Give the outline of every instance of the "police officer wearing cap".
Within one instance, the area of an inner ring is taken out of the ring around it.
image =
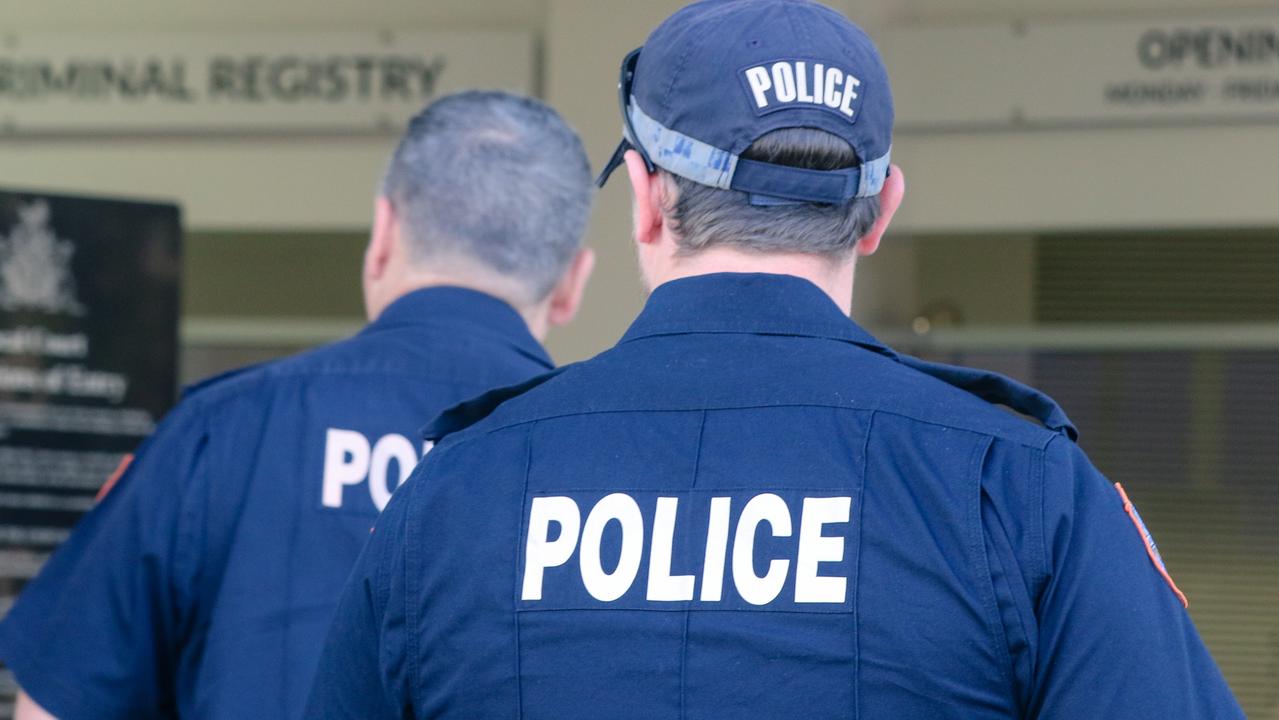
[[[466,93],[439,100],[414,118],[394,154],[379,199],[362,278],[370,324],[356,337],[299,356],[226,375],[191,390],[140,449],[126,472],[24,593],[0,629],[0,656],[26,692],[18,718],[104,719],[193,718],[300,718],[336,601],[379,511],[428,447],[419,429],[442,409],[492,387],[513,384],[551,369],[551,360],[536,339],[574,315],[593,260],[581,243],[593,193],[588,159],[577,136],[553,110],[531,99],[499,93]],[[303,257],[292,272],[307,272]]]
[[[935,719],[1242,718],[1128,499],[1097,472],[1076,444],[1076,430],[1051,398],[994,373],[926,363],[894,352],[849,320],[855,258],[875,251],[904,194],[904,175],[889,163],[894,110],[885,69],[871,40],[840,14],[807,0],[714,0],[690,5],[662,24],[624,64],[621,88],[627,139],[611,166],[625,163],[634,193],[634,234],[649,301],[618,346],[592,360],[459,406],[434,422],[430,435],[445,438],[382,516],[339,607],[307,713],[314,718],[922,718]]]

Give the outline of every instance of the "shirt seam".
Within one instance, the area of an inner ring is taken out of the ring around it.
[[[209,527],[208,516],[213,485],[215,455],[211,446],[212,438],[207,417],[202,415],[195,434],[194,449],[178,484],[181,489],[176,525],[173,529],[176,545],[169,569],[169,581],[181,580],[177,595],[183,603],[195,603],[202,594],[200,590],[208,567]],[[203,501],[190,508],[190,495],[203,491]],[[191,546],[198,543],[198,550],[192,551]],[[191,527],[198,522],[198,528]]]
[[[481,381],[462,383],[438,376],[425,376],[420,368],[369,368],[365,369],[349,368],[325,368],[269,369],[265,368],[259,372],[228,378],[225,383],[217,383],[196,389],[188,394],[186,401],[215,405],[254,394],[263,384],[270,384],[274,381],[295,381],[301,379],[327,377],[357,377],[374,376],[412,379],[422,385],[443,386],[471,385],[477,388],[487,388],[491,386]]]
[[[292,593],[296,592],[299,555],[296,551],[305,517],[304,513],[291,513],[290,526],[287,532],[287,551],[284,575],[285,601],[291,605],[293,600]],[[282,629],[279,638],[279,657],[284,667],[291,666],[291,641],[293,634],[296,612],[283,613],[280,624]],[[294,673],[282,673],[280,679],[285,691],[276,699],[279,717],[287,717],[290,710],[288,698],[293,697],[293,684],[299,681]]]
[[[862,337],[852,332],[838,332],[827,325],[792,323],[773,328],[756,325],[738,325],[734,323],[715,324],[704,323],[694,327],[676,325],[665,327],[659,325],[624,336],[618,346],[646,340],[688,335],[739,335],[800,338],[828,341],[844,344],[853,344],[865,350],[887,357],[894,351],[869,337]]]
[[[860,572],[862,560],[862,533],[864,526],[865,489],[868,482],[870,444],[878,411],[872,411],[869,417],[863,443],[862,471],[856,511],[857,523],[857,561],[854,571],[854,593],[853,601],[854,637],[853,718],[859,718],[861,713],[860,696],[860,628],[861,624],[860,605],[862,583],[860,581]]]
[[[514,588],[513,619],[515,626],[514,640],[515,650],[516,694],[516,718],[524,718],[523,691],[522,651],[521,643],[520,602],[522,598],[521,585],[521,566],[524,561],[525,544],[517,542],[515,546]],[[518,538],[526,538],[528,534],[527,524],[530,512],[529,497],[529,485],[532,463],[532,436],[536,424],[530,424],[526,431],[525,446],[526,444],[523,502],[523,509],[520,522],[521,526]]]
[[[806,402],[744,405],[720,405],[712,407],[656,407],[574,411],[558,413],[517,420],[491,428],[482,428],[470,432],[475,425],[452,434],[457,439],[450,443],[450,447],[457,447],[485,436],[531,424],[560,419],[596,415],[636,413],[687,413],[703,411],[775,409],[788,408],[824,408],[856,412],[885,414],[928,425],[960,431],[1013,443],[1026,448],[1042,450],[1061,434],[1045,428],[1032,426],[1028,428],[1031,433],[1043,433],[1042,442],[1031,442],[1000,433],[931,420],[900,412],[881,408]],[[464,433],[470,437],[458,437]]]
[[[1038,530],[1040,573],[1040,587],[1051,577],[1051,565],[1047,545],[1046,501],[1047,455],[1049,448],[1056,437],[1053,437],[1038,454],[1038,500],[1039,504],[1038,515]]]
[[[292,366],[292,362],[306,355],[303,353],[249,367],[222,377],[215,376],[195,383],[184,390],[183,402],[202,402],[209,406],[218,405],[255,394],[263,385],[309,378],[346,377],[363,377],[372,376],[411,379],[420,384],[434,386],[472,385],[482,391],[502,382],[468,381],[460,381],[455,378],[426,374],[421,367],[395,365],[391,367],[344,366],[341,362],[330,366],[322,359],[310,365]],[[519,357],[547,370],[554,369],[553,361],[505,340],[484,337],[499,342],[511,356]],[[356,341],[360,335],[343,342]],[[313,352],[324,352],[325,347]]]
[[[680,689],[680,719],[685,720],[687,716],[687,671],[689,636],[689,627],[691,619],[691,611],[687,605],[684,610],[684,619],[681,646]],[[687,495],[696,489],[702,457],[706,427],[709,411],[703,410],[698,432],[696,456],[691,480]]]
[[[407,677],[410,685],[408,695],[413,695],[413,689],[420,686],[419,669],[420,665],[417,603],[410,601],[415,597],[416,589],[413,582],[416,555],[414,553],[416,546],[412,537],[413,524],[409,520],[409,515],[404,512],[403,553],[405,559],[403,569],[405,591],[403,595],[406,632]],[[423,483],[417,482],[410,487],[410,495],[404,501],[411,504],[414,499],[412,490]]]
[[[981,593],[987,616],[986,621],[1001,662],[1001,675],[1011,685],[1014,681],[1015,671],[1008,645],[1008,639],[1000,610],[998,597],[995,588],[990,556],[986,546],[985,529],[982,517],[982,466],[992,447],[991,438],[986,438],[974,447],[970,461],[970,472],[973,479],[974,495],[971,512],[972,539],[974,555],[979,564],[977,568],[982,577]]]

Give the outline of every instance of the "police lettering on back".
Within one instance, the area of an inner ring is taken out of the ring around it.
[[[798,541],[784,546],[786,557],[757,552],[758,535],[766,532],[773,538],[793,537],[792,510],[783,497],[767,492],[746,499],[731,533],[730,528],[736,497],[711,497],[704,527],[700,517],[688,519],[693,530],[677,525],[680,497],[658,497],[653,508],[651,532],[646,531],[641,503],[627,493],[613,493],[595,503],[583,523],[578,501],[566,496],[535,497],[530,504],[525,543],[525,562],[521,598],[525,602],[541,601],[549,570],[567,565],[577,551],[581,584],[594,600],[605,603],[617,601],[631,590],[647,552],[648,570],[645,599],[650,602],[687,602],[718,603],[724,601],[725,575],[729,573],[738,596],[751,606],[764,606],[780,599],[794,563],[793,601],[797,604],[843,604],[847,598],[848,577],[823,574],[821,565],[845,562],[845,535],[828,533],[827,528],[842,534],[850,521],[851,497],[804,497],[800,514]],[[672,574],[673,559],[686,543],[705,543],[700,574]],[[616,559],[602,557],[605,532],[610,523],[618,523],[621,535],[620,553]],[[549,582],[578,582],[560,573]],[[700,577],[700,594],[694,591]]]
[[[850,119],[855,119],[854,103],[859,97],[858,90],[862,83],[857,77],[837,67],[830,67],[820,62],[798,61],[778,61],[771,64],[755,66],[744,71],[745,78],[758,112],[762,113],[799,104],[808,104],[840,113]]]
[[[422,457],[432,449],[435,444],[427,440],[419,454],[408,438],[398,434],[387,434],[373,443],[361,432],[330,427],[326,433],[322,487],[322,505],[327,508],[343,509],[345,489],[366,482],[372,503],[379,512],[385,508],[396,488],[407,479]]]

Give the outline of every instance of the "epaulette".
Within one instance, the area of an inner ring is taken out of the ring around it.
[[[897,355],[896,359],[904,365],[970,393],[988,402],[1010,408],[1020,414],[1035,419],[1048,430],[1066,434],[1073,442],[1078,440],[1078,430],[1060,406],[1045,393],[1001,374],[995,372],[929,362],[905,355]]]
[[[181,393],[183,399],[236,377],[258,369],[269,363],[252,364],[213,375],[201,380],[183,387]]]
[[[489,391],[477,397],[458,404],[444,411],[422,429],[423,439],[436,442],[451,434],[457,433],[478,423],[488,417],[502,404],[526,393],[559,375],[571,366],[564,366],[521,383]]]

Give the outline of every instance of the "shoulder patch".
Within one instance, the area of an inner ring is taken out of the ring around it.
[[[1178,598],[1184,607],[1188,608],[1188,600],[1186,596],[1178,587],[1168,571],[1151,533],[1121,484],[1116,483],[1115,487],[1119,494],[1123,503],[1123,508],[1136,528],[1146,548],[1147,554],[1157,570]]]
[[[134,459],[134,454],[126,454],[116,468],[100,488],[95,498],[95,503],[101,502],[111,491],[128,469]]]

